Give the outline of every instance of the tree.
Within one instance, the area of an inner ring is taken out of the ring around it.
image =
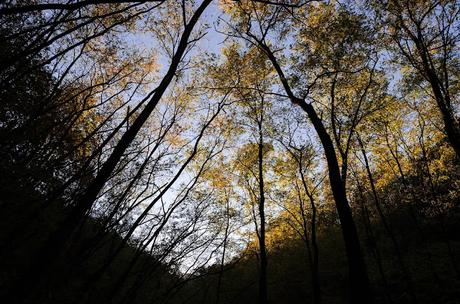
[[[330,186],[335,200],[337,210],[340,218],[342,229],[349,265],[350,293],[350,302],[372,302],[372,293],[370,284],[356,228],[348,201],[336,153],[332,139],[326,128],[323,120],[321,119],[312,103],[306,100],[308,94],[300,95],[301,97],[295,94],[287,77],[274,52],[268,40],[268,34],[270,30],[275,29],[281,19],[286,18],[286,13],[281,6],[261,12],[257,11],[257,6],[247,2],[235,7],[233,15],[237,25],[233,27],[230,35],[241,38],[256,46],[265,54],[272,64],[278,76],[287,97],[292,103],[299,106],[308,116],[321,142],[328,165]],[[257,32],[252,31],[254,22],[258,28]],[[281,31],[283,37],[285,33]]]
[[[444,131],[458,157],[460,153],[460,125],[458,116],[456,111],[458,90],[456,84],[458,80],[458,47],[459,39],[456,29],[458,25],[458,15],[460,8],[456,1],[388,1],[388,2],[376,4],[377,15],[382,17],[382,26],[385,30],[385,34],[389,37],[396,47],[395,51],[400,57],[401,66],[408,66],[417,73],[418,77],[411,77],[409,71],[405,75],[418,85],[424,86],[428,85],[438,109],[444,125]]]

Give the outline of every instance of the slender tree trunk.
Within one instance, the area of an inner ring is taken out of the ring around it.
[[[219,272],[218,277],[216,292],[216,304],[219,304],[220,300],[221,288],[223,275],[224,271],[225,261],[226,250],[227,246],[228,234],[230,226],[229,204],[229,198],[227,198],[226,205],[226,225],[224,235],[223,246],[223,250],[221,259]]]
[[[452,147],[455,151],[460,160],[460,126],[459,122],[450,106],[450,98],[448,94],[443,94],[443,90],[440,83],[441,81],[438,76],[434,70],[430,68],[429,62],[427,56],[428,50],[422,49],[419,46],[420,42],[415,44],[419,47],[419,51],[421,54],[423,65],[424,70],[430,84],[434,96],[442,117],[444,124],[444,130],[447,136]]]
[[[311,249],[312,256],[311,260],[312,272],[312,279],[314,302],[316,304],[321,304],[322,300],[320,281],[319,270],[319,251],[317,241],[316,225],[317,217],[317,211],[313,194],[308,189],[305,178],[304,174],[301,167],[301,162],[298,163],[303,186],[306,193],[309,199],[312,212],[311,223],[311,239],[312,251]],[[308,237],[308,233],[306,227],[305,214],[302,207],[302,216],[304,219],[305,232],[305,237]]]
[[[258,155],[258,166],[259,188],[259,207],[260,229],[258,234],[259,244],[260,265],[259,284],[259,304],[268,304],[267,275],[267,256],[265,238],[265,199],[263,169],[263,141],[262,118],[259,122],[259,132]]]
[[[407,285],[410,296],[413,303],[418,303],[417,298],[415,293],[413,284],[411,276],[408,268],[404,261],[396,236],[393,230],[388,222],[382,209],[375,185],[374,179],[372,173],[370,169],[369,162],[363,142],[358,133],[357,137],[361,150],[362,155],[364,160],[366,171],[373,195],[375,207],[386,232],[390,238],[393,245],[397,260]]]
[[[362,186],[357,176],[356,179],[357,185],[360,198],[359,201],[361,209],[361,215],[363,224],[365,228],[366,235],[368,240],[368,246],[371,253],[376,262],[378,269],[384,288],[384,292],[387,303],[394,303],[394,302],[389,292],[388,283],[383,266],[380,251],[376,242],[370,219],[369,213],[367,208],[365,205],[364,191]]]

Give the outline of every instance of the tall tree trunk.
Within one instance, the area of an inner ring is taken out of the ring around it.
[[[295,96],[275,56],[268,46],[253,36],[250,36],[256,40],[260,48],[265,52],[272,63],[277,73],[288,96],[292,103],[300,106],[306,113],[313,125],[323,147],[328,166],[329,180],[335,203],[341,224],[342,233],[344,241],[348,263],[349,283],[349,303],[374,303],[374,298],[367,272],[363,254],[361,248],[358,234],[349,204],[346,195],[346,191],[343,185],[339,166],[333,143],[322,121],[318,116],[313,106],[302,99]]]
[[[268,304],[267,275],[267,256],[265,238],[265,199],[263,169],[263,138],[262,121],[262,117],[259,123],[259,132],[258,155],[258,166],[259,188],[259,211],[260,227],[258,235],[259,245],[260,266],[259,283],[259,304]]]
[[[219,304],[220,300],[221,289],[223,274],[224,273],[225,259],[227,244],[229,230],[230,226],[229,199],[227,196],[226,201],[226,225],[224,233],[223,248],[222,257],[221,257],[219,273],[218,274],[218,278],[216,292],[216,304]]]
[[[311,221],[311,234],[312,256],[311,260],[312,272],[312,279],[314,302],[316,304],[321,304],[322,300],[320,281],[319,272],[319,251],[317,241],[316,225],[317,217],[317,211],[313,194],[309,190],[305,178],[304,174],[301,167],[302,162],[300,161],[298,164],[303,186],[306,193],[309,199],[312,212]],[[302,207],[302,216],[304,220],[305,232],[305,237],[308,237],[308,233],[306,228],[305,213]]]
[[[432,91],[441,114],[444,124],[444,130],[447,136],[452,147],[455,151],[458,159],[460,159],[460,124],[458,120],[455,116],[454,112],[450,106],[451,102],[450,97],[447,93],[443,93],[443,87],[442,89],[441,81],[435,71],[431,68],[430,68],[428,56],[427,54],[428,50],[426,50],[420,46],[419,51],[421,55],[423,66],[424,71],[432,89]],[[417,47],[420,43],[416,43]]]
[[[437,71],[430,54],[426,39],[422,31],[421,24],[415,20],[411,19],[416,29],[413,32],[410,27],[404,22],[400,23],[404,31],[409,37],[415,45],[414,55],[403,50],[405,49],[398,41],[398,44],[404,55],[412,62],[412,66],[418,70],[421,74],[429,83],[444,124],[444,130],[451,145],[455,151],[458,159],[460,159],[460,123],[455,115],[455,111],[452,107],[451,98],[449,94],[448,82],[449,72],[446,66],[441,67],[441,70]],[[446,82],[444,85],[441,78],[438,74],[445,74]],[[405,9],[396,2],[401,12]]]
[[[346,192],[341,178],[339,166],[332,141],[323,124],[312,105],[302,101],[301,106],[309,117],[321,141],[327,160],[329,175],[329,180],[341,224],[342,234],[344,239],[349,268],[350,291],[349,298],[350,303],[373,303],[373,296],[363,256],[357,231],[349,204],[346,196]]]

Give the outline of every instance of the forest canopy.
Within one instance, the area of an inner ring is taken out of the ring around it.
[[[216,304],[239,303],[389,303],[458,303],[460,296],[460,40],[460,4],[457,0],[150,0],[6,0],[0,2],[0,303],[211,303]]]

